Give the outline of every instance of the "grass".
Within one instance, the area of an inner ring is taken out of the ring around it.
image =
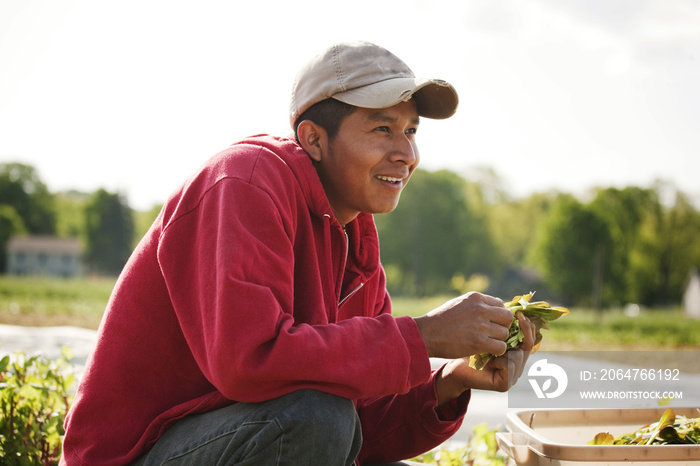
[[[543,350],[649,349],[700,349],[700,321],[686,316],[678,309],[642,309],[638,316],[632,317],[619,310],[611,310],[601,313],[583,309],[572,309],[570,314],[550,324],[551,329],[544,332]],[[0,276],[0,323],[15,325],[38,326],[70,325],[93,329],[97,329],[116,279],[87,277],[79,279],[59,279],[53,278]],[[393,311],[395,315],[419,316],[444,303],[450,297],[435,297],[418,299],[397,297],[393,299]]]
[[[610,310],[600,313],[587,309],[572,308],[570,314],[550,323],[550,329],[543,331],[543,343],[541,349],[551,351],[561,351],[633,349],[643,350],[656,349],[691,349],[700,350],[700,320],[686,316],[680,309],[642,309],[637,316],[631,316],[620,310]],[[414,317],[421,315],[438,306],[448,299],[447,297],[433,297],[420,299],[397,298],[393,300],[393,315],[406,315]]]
[[[601,313],[588,310],[574,310],[568,315],[550,324],[551,329],[547,333],[547,338],[554,342],[563,343],[581,347],[587,346],[593,350],[596,343],[623,346],[627,348],[638,346],[643,347],[693,348],[700,349],[700,320],[687,316],[679,309],[647,309],[634,316],[627,315],[621,311],[612,310]]]
[[[97,329],[115,283],[115,278],[94,277],[78,279],[67,279],[40,277],[22,277],[0,276],[0,323],[9,325],[40,326],[69,325],[93,329]]]

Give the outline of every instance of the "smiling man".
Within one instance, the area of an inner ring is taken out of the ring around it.
[[[521,349],[493,359],[483,371],[472,370],[464,358],[480,353],[504,354],[512,315],[499,299],[473,292],[459,297],[418,318],[393,318],[372,215],[393,211],[420,159],[415,138],[421,117],[442,119],[455,113],[457,93],[444,81],[415,78],[410,68],[387,50],[366,42],[334,44],[301,69],[292,94],[290,120],[296,138],[257,136],[238,142],[215,156],[174,192],[124,268],[105,312],[98,339],[67,417],[62,465],[166,464],[344,465],[385,463],[412,457],[441,443],[457,431],[468,406],[471,388],[506,391],[519,376],[535,337],[533,324],[519,316],[525,339]],[[451,359],[437,371],[430,371],[429,357]]]
[[[414,138],[420,121],[414,101],[400,103],[385,109],[375,109],[357,108],[342,121],[337,137],[329,139],[323,127],[309,120],[303,120],[298,127],[297,134],[302,146],[316,164],[318,174],[336,219],[343,225],[349,223],[361,213],[384,213],[392,211],[398,203],[401,192],[420,160]]]

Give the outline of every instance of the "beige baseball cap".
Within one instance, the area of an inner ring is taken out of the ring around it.
[[[292,92],[290,110],[290,123],[293,129],[299,116],[314,104],[331,97],[354,106],[366,108],[386,108],[413,98],[416,103],[419,115],[430,119],[446,119],[454,114],[458,104],[458,97],[455,89],[446,81],[435,79],[416,78],[411,69],[401,60],[386,49],[365,41],[334,44],[308,62],[297,75]]]

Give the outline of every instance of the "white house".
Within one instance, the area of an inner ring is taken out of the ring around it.
[[[683,296],[683,308],[685,313],[690,316],[700,319],[700,274],[696,268],[691,273],[686,289]]]
[[[28,236],[26,237],[15,237],[10,239],[7,245],[7,273],[11,275],[41,275],[65,277],[71,277],[81,275],[83,271],[82,264],[83,247],[78,239],[70,238],[62,238],[47,236]]]

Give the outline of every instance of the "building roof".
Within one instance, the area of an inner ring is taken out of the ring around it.
[[[22,237],[14,237],[9,240],[7,244],[7,253],[15,252],[54,253],[80,255],[83,251],[83,247],[80,241],[75,238],[62,238],[50,236],[26,236]]]

